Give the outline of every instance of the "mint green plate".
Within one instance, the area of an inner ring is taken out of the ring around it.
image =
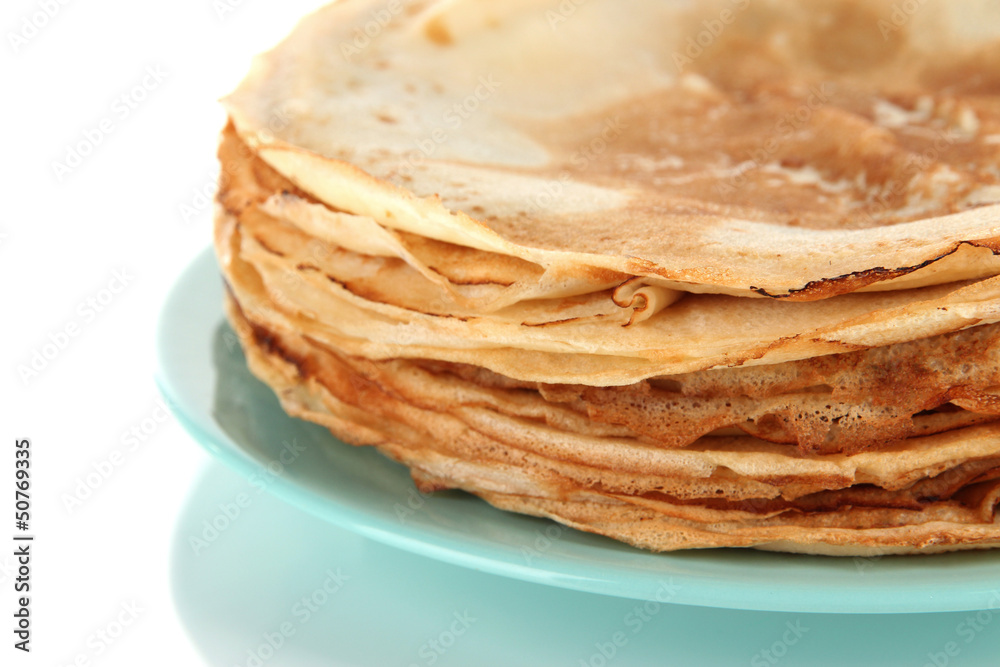
[[[251,484],[330,522],[377,541],[452,564],[527,581],[600,594],[681,604],[753,610],[841,613],[895,613],[1000,609],[1000,553],[987,551],[911,557],[835,558],[720,549],[664,554],[643,552],[606,538],[566,529],[550,521],[502,512],[467,494],[452,492],[423,496],[415,491],[406,469],[368,448],[355,448],[338,441],[324,428],[286,416],[270,389],[249,374],[241,351],[222,314],[223,284],[213,255],[207,250],[184,272],[166,302],[158,330],[158,384],[182,425],[210,452],[248,479]]]

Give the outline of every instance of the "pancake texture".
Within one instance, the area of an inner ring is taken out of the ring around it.
[[[226,311],[254,373],[274,389],[287,413],[322,424],[347,443],[370,446],[409,467],[419,490],[464,489],[505,510],[541,516],[651,550],[736,546],[837,556],[921,553],[1000,546],[1000,114],[1000,6],[975,0],[929,0],[903,19],[883,0],[655,2],[651,0],[591,0],[586,3],[466,0],[397,3],[342,0],[303,20],[282,44],[256,60],[247,79],[224,102],[230,120],[222,135],[214,242],[227,287]]]

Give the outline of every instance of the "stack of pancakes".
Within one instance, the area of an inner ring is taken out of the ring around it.
[[[928,2],[902,19],[882,0],[707,2],[592,0],[586,3],[453,1],[393,3],[345,0],[309,16],[279,47],[259,59],[243,85],[224,101],[231,120],[223,134],[216,246],[228,288],[227,311],[255,374],[275,389],[288,413],[323,424],[348,443],[373,446],[408,467],[421,491],[462,488],[504,509],[541,516],[653,550],[732,545],[826,554],[908,553],[1000,546],[1000,221],[1000,8],[972,0]]]

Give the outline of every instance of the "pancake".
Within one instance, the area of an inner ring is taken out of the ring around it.
[[[288,413],[323,425],[348,444],[373,447],[409,468],[418,490],[464,489],[503,509],[540,516],[654,551],[734,546],[829,555],[903,554],[1000,547],[1000,37],[1000,10],[989,2],[928,0],[906,22],[893,22],[889,0],[823,0],[805,7],[788,0],[704,3],[594,0],[583,4],[465,0],[406,3],[362,49],[353,39],[380,6],[369,0],[345,0],[313,13],[277,48],[258,58],[246,80],[223,102],[230,117],[218,147],[222,168],[214,240],[227,290],[226,311],[254,374],[273,389]]]
[[[720,366],[770,364],[915,339],[1000,320],[1000,277],[904,290],[845,295],[811,302],[789,302],[705,294],[634,294],[623,300],[619,288],[559,298],[528,299],[488,313],[457,305],[448,290],[402,260],[391,261],[318,242],[293,224],[262,212],[271,196],[261,184],[280,176],[259,163],[242,170],[257,173],[260,205],[245,194],[248,189],[224,189],[221,195],[226,217],[220,223],[219,253],[253,265],[254,273],[243,282],[236,271],[230,285],[266,308],[275,303],[282,312],[273,315],[293,320],[319,338],[357,354],[382,358],[412,356],[479,365],[514,378],[547,382],[575,382],[602,386],[628,384],[657,375],[692,372]],[[311,257],[304,257],[302,247],[314,248]]]
[[[788,448],[747,437],[705,437],[681,451],[652,447],[616,433],[575,434],[557,421],[540,425],[539,415],[526,413],[523,406],[505,404],[501,396],[454,403],[455,383],[393,362],[386,369],[367,361],[345,358],[292,333],[270,331],[246,321],[233,300],[228,308],[254,373],[273,386],[288,413],[322,423],[348,443],[373,446],[410,467],[418,486],[426,492],[461,487],[502,508],[548,517],[643,547],[658,550],[700,547],[747,546],[832,555],[913,552],[993,546],[1000,543],[1000,531],[994,524],[995,506],[1000,500],[1000,424],[967,427],[934,436],[911,438],[873,453],[802,456]]]
[[[671,289],[811,300],[867,288],[895,289],[986,277],[998,273],[1000,121],[1000,27],[994,5],[973,0],[930,2],[884,40],[878,19],[892,14],[891,1],[828,0],[809,10],[787,0],[748,3],[697,59],[686,55],[690,41],[733,4],[597,0],[574,8],[571,21],[554,19],[548,2],[491,3],[484,0],[412,3],[365,49],[346,58],[344,51],[378,4],[356,0],[331,5],[309,17],[277,48],[258,59],[246,81],[224,101],[238,133],[272,167],[334,209],[370,217],[386,227],[569,271],[598,268],[644,277]]]

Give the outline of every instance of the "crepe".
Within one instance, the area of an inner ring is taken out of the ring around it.
[[[220,194],[226,217],[220,221],[221,233],[239,221],[241,232],[220,243],[220,253],[236,253],[252,261],[256,271],[246,284],[236,275],[231,282],[265,308],[293,300],[296,307],[270,316],[287,318],[317,338],[355,353],[372,357],[417,356],[476,364],[519,379],[618,386],[663,374],[691,372],[715,367],[772,363],[916,339],[1000,319],[1000,277],[912,289],[848,295],[809,302],[774,301],[715,295],[640,294],[630,301],[620,298],[622,287],[630,287],[630,277],[621,275],[618,287],[566,298],[528,299],[486,314],[457,304],[446,287],[427,279],[410,264],[355,253],[311,237],[292,222],[268,215],[274,195],[294,186],[259,160],[244,170],[232,165],[227,171],[236,174],[249,170],[261,184],[245,187],[244,177],[233,177]],[[228,131],[222,149],[226,161],[236,139]],[[303,319],[301,312],[323,314]],[[472,261],[489,262],[479,254]],[[240,248],[222,249],[236,242]]]
[[[893,8],[881,0],[826,0],[807,10],[788,0],[753,3],[591,2],[555,11],[546,2],[461,0],[406,4],[361,49],[355,39],[378,6],[366,0],[347,0],[310,15],[280,46],[257,60],[248,78],[224,101],[231,121],[223,132],[215,243],[227,288],[227,311],[254,373],[274,389],[290,414],[321,423],[346,442],[374,447],[408,467],[421,491],[462,488],[504,509],[537,515],[653,550],[734,546],[832,555],[929,552],[1000,546],[1000,258],[1000,13],[986,2],[928,2],[903,25],[879,23]]]
[[[264,161],[336,210],[369,216],[383,226],[566,270],[596,267],[637,275],[672,289],[812,300],[868,287],[894,288],[985,277],[997,273],[1000,108],[996,99],[1000,30],[994,5],[973,0],[926,2],[904,25],[880,35],[879,19],[891,15],[892,2],[828,0],[813,8],[784,1],[697,3],[601,0],[574,7],[569,19],[542,2],[413,2],[358,54],[349,48],[377,5],[356,0],[330,5],[303,22],[278,48],[258,59],[246,81],[224,101],[238,133]],[[689,55],[690,43],[727,9],[732,19],[697,59]]]
[[[458,487],[475,493],[502,508],[554,518],[570,525],[656,550],[717,546],[745,546],[830,555],[905,553],[1000,545],[1000,533],[994,526],[994,507],[1000,500],[1000,423],[969,427],[939,435],[910,439],[876,453],[802,457],[787,448],[744,436],[704,438],[684,450],[661,449],[612,432],[574,433],[556,418],[546,423],[495,393],[488,399],[447,402],[445,394],[455,394],[455,382],[410,368],[384,367],[342,358],[292,333],[282,334],[249,324],[232,301],[229,310],[254,372],[276,390],[287,412],[323,424],[352,444],[372,445],[409,467],[424,492]]]

